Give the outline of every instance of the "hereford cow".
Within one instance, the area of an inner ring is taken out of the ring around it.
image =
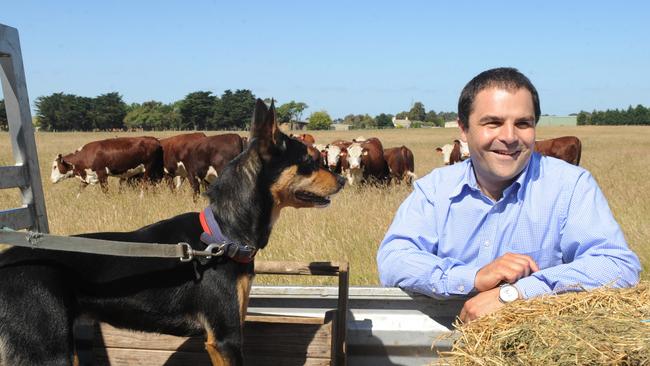
[[[326,146],[327,156],[326,160],[329,168],[332,172],[341,173],[341,155],[344,149],[346,149],[353,143],[348,141],[342,140],[335,140]]]
[[[581,154],[581,142],[576,136],[564,136],[556,138],[536,141],[534,150],[544,155],[554,157],[565,161],[574,165],[579,165]]]
[[[459,140],[454,140],[454,144],[446,144],[441,147],[437,147],[435,150],[442,156],[444,165],[452,165],[458,162],[460,162],[470,157],[469,149],[467,143],[463,142]]]
[[[388,182],[390,178],[389,168],[384,156],[384,152],[383,147],[379,139],[375,138],[371,138],[364,141],[352,143],[347,149],[347,160],[349,164],[349,172],[345,174],[351,184],[356,183],[361,176],[365,182],[382,183]]]
[[[309,146],[315,144],[315,138],[310,134],[299,134],[301,135],[297,135],[296,138],[304,143]]]
[[[90,184],[99,184],[103,191],[107,191],[107,176],[115,176],[123,180],[142,174],[143,181],[159,182],[163,174],[163,151],[160,143],[155,137],[122,137],[91,142],[74,152],[63,157],[60,153],[52,164],[51,179],[52,183],[57,183],[66,178],[77,176],[82,182],[81,189]]]
[[[191,133],[173,136],[168,138],[160,139],[164,155],[164,172],[169,180],[170,186],[178,188],[184,179],[188,177],[184,161],[187,160],[192,145],[205,138],[205,134],[201,132],[194,133]]]
[[[388,165],[391,179],[392,180],[397,183],[401,183],[403,181],[410,185],[417,177],[414,173],[414,159],[412,151],[405,146],[390,148],[384,149],[384,157]]]
[[[200,185],[210,183],[220,174],[227,164],[243,151],[243,142],[240,135],[232,133],[224,134],[206,137],[193,144],[188,154],[188,158],[184,163],[189,179],[195,194],[199,194],[200,190]]]

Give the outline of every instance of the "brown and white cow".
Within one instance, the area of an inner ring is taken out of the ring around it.
[[[301,135],[297,135],[296,138],[304,143],[309,146],[315,144],[315,138],[310,134],[299,134]]]
[[[212,183],[223,170],[227,164],[243,151],[243,142],[240,135],[233,133],[229,133],[219,135],[209,136],[202,139],[193,144],[188,154],[188,158],[184,163],[191,184],[195,194],[200,193],[200,184]]]
[[[361,142],[355,142],[348,146],[347,151],[348,173],[343,168],[342,172],[348,179],[351,186],[360,181],[360,176],[364,182],[381,183],[385,183],[389,181],[390,177],[389,168],[384,156],[384,150],[382,144],[378,138],[370,138]]]
[[[346,150],[353,142],[342,140],[336,140],[327,145],[326,144],[327,165],[331,171],[337,173],[341,173],[341,155],[344,154],[347,156],[347,152]]]
[[[160,139],[164,154],[164,172],[169,180],[170,186],[180,187],[183,180],[188,177],[184,161],[188,159],[191,148],[195,144],[206,137],[205,133],[199,132],[191,133],[173,136],[168,138]]]
[[[554,157],[565,161],[574,165],[579,165],[581,154],[581,141],[576,136],[564,136],[556,138],[536,141],[534,150],[544,155]]]
[[[452,165],[458,162],[460,162],[470,157],[469,149],[467,143],[463,142],[459,140],[454,140],[454,144],[446,144],[441,147],[437,147],[435,150],[442,156],[444,165]]]
[[[412,151],[404,145],[397,147],[384,149],[384,157],[388,165],[390,174],[391,180],[397,183],[401,183],[403,181],[410,185],[417,177],[414,173],[414,159]]]
[[[73,153],[63,156],[59,154],[52,164],[51,179],[52,183],[57,183],[67,178],[75,176],[81,180],[83,188],[90,184],[99,184],[105,193],[108,187],[108,176],[114,176],[124,180],[142,174],[143,182],[147,181],[158,182],[163,176],[163,151],[160,142],[155,137],[122,137],[90,142]]]

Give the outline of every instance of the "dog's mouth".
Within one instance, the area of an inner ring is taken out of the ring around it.
[[[317,207],[324,207],[330,204],[331,201],[329,197],[324,197],[308,191],[300,190],[295,192],[295,197],[299,200],[304,202],[313,203]]]

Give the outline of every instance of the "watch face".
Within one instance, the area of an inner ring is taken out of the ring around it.
[[[500,288],[499,295],[499,297],[501,301],[506,303],[514,301],[518,299],[519,295],[518,290],[512,285],[505,285]]]

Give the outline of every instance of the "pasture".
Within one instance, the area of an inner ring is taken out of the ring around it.
[[[378,284],[375,256],[377,248],[399,205],[410,192],[410,186],[400,185],[388,187],[347,187],[334,197],[331,205],[324,209],[285,209],[277,223],[267,248],[259,253],[257,258],[263,260],[335,261],[345,260],[350,262],[350,283],[356,286]],[[58,153],[69,153],[89,142],[112,137],[149,135],[157,137],[167,137],[178,133],[173,132],[127,133],[48,133],[38,132],[36,136],[40,165],[51,233],[63,235],[100,231],[128,231],[183,212],[200,210],[208,203],[204,196],[194,203],[189,185],[185,183],[178,192],[171,192],[164,184],[150,189],[141,197],[138,188],[125,188],[120,193],[116,178],[110,178],[109,194],[103,194],[98,186],[88,186],[77,199],[79,184],[77,179],[69,179],[54,185],[49,180],[52,161]],[[646,193],[650,185],[650,128],[625,126],[614,127],[592,126],[574,127],[539,127],[537,133],[540,139],[576,134],[582,141],[582,166],[591,171],[604,193],[630,245],[640,257],[645,269],[641,278],[650,280],[650,226],[647,221],[650,217],[650,194]],[[336,139],[351,139],[359,136],[380,138],[385,148],[406,145],[414,152],[416,173],[420,177],[443,164],[433,149],[458,137],[457,129],[395,129],[391,130],[326,131],[312,131],[317,143],[326,143]],[[325,279],[285,278],[259,276],[256,281],[265,284],[308,283],[319,284],[332,283]],[[0,190],[0,210],[20,206],[20,193],[18,189]],[[0,165],[14,164],[8,133],[0,133]],[[218,134],[212,131],[206,135]]]

